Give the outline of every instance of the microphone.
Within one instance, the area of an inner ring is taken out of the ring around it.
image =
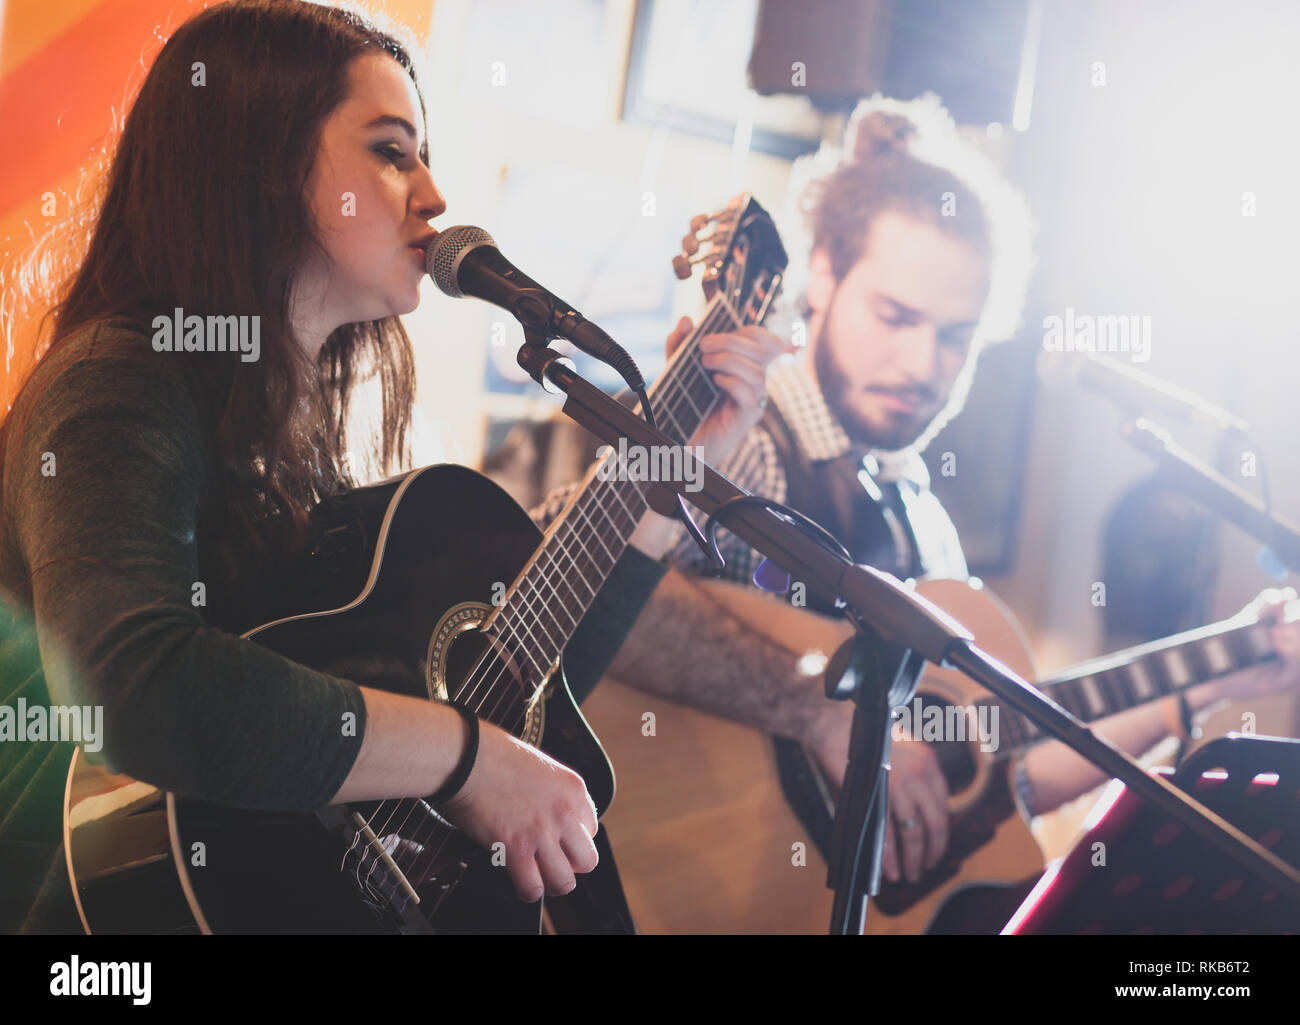
[[[1249,434],[1249,424],[1228,411],[1204,399],[1195,393],[1109,358],[1087,352],[1074,368],[1076,377],[1083,385],[1108,396],[1127,412],[1137,415],[1153,412],[1177,416],[1183,419],[1198,419],[1207,421],[1220,429],[1234,431],[1243,435]]]
[[[602,329],[586,319],[570,305],[557,297],[520,271],[505,258],[488,232],[474,225],[459,225],[441,232],[430,244],[426,252],[426,270],[443,293],[454,298],[469,296],[494,304],[510,312],[524,327],[540,333],[547,338],[564,338],[581,350],[613,367],[636,393],[645,389],[644,380],[630,355]]]

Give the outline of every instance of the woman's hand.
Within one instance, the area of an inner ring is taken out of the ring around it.
[[[599,860],[593,839],[598,827],[596,809],[580,776],[549,756],[491,724],[480,723],[480,746],[474,766],[462,790],[441,809],[446,817],[484,847],[505,843],[505,865],[521,899],[531,903],[546,895],[558,896],[572,891],[576,885],[575,873],[591,872]]]

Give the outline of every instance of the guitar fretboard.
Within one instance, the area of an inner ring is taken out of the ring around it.
[[[549,528],[540,547],[484,627],[512,640],[528,686],[539,687],[553,671],[562,651],[619,558],[648,506],[640,481],[624,479],[615,471],[619,453],[611,451],[589,471],[581,487]],[[679,444],[685,444],[709,415],[721,395],[700,359],[699,339],[707,334],[733,330],[746,322],[720,294],[714,298],[698,326],[682,344],[648,394],[660,429]]]
[[[1214,678],[1276,657],[1266,627],[1252,617],[1238,618],[1126,650],[1067,670],[1039,686],[1045,694],[1080,720],[1088,723],[1160,698]],[[999,709],[999,757],[1009,756],[1043,739],[1043,733],[1029,719],[1003,704]],[[1000,704],[994,698],[980,704]]]

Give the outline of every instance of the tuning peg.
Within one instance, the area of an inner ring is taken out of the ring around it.
[[[692,255],[699,251],[700,240],[692,233],[683,237],[681,245],[684,253]]]
[[[700,214],[692,218],[690,222],[690,229],[692,233],[699,231],[713,219],[712,215]]]
[[[688,258],[684,255],[679,255],[673,258],[672,265],[676,275],[683,280],[690,276],[692,265],[705,262],[710,259],[708,254],[700,253]]]

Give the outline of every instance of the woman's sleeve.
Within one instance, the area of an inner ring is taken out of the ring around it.
[[[206,464],[196,412],[179,375],[137,359],[87,358],[70,364],[48,385],[19,435],[11,438],[6,476],[11,527],[28,570],[42,661],[52,702],[102,707],[102,755],[111,768],[165,789],[226,805],[306,812],[324,806],[344,781],[359,751],[365,728],[364,697],[354,683],[313,671],[258,645],[206,625],[195,603],[199,578],[195,533]]]
[[[576,628],[565,653],[566,678],[576,701],[581,703],[609,668],[635,622],[667,570],[667,565],[654,559],[629,545],[614,566],[587,614]]]

